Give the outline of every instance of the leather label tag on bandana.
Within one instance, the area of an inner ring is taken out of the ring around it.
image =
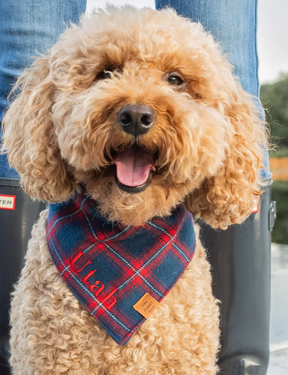
[[[141,226],[124,226],[115,222],[110,222],[100,214],[97,208],[97,203],[84,193],[76,195],[67,202],[56,204],[50,204],[47,222],[47,243],[52,258],[64,282],[79,301],[118,344],[125,345],[141,325],[150,315],[178,281],[193,257],[195,245],[195,236],[192,217],[182,204],[176,207],[168,217],[154,217]]]
[[[132,307],[147,319],[150,317],[153,312],[157,309],[160,304],[159,302],[148,293],[147,293]]]

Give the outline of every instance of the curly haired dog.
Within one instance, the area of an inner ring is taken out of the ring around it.
[[[232,75],[232,67],[221,54],[219,47],[200,25],[178,16],[173,10],[155,11],[147,8],[140,10],[127,6],[120,10],[113,7],[82,17],[80,26],[73,25],[64,32],[47,56],[39,57],[19,80],[17,88],[22,90],[5,116],[4,149],[8,150],[10,163],[20,174],[23,187],[31,197],[55,203],[66,201],[83,186],[108,220],[138,226],[155,216],[168,215],[182,201],[195,218],[201,218],[214,228],[242,222],[250,213],[254,203],[254,196],[261,194],[259,169],[262,164],[262,150],[267,144],[253,101]],[[195,224],[197,246],[194,258],[178,282],[151,317],[142,325],[126,346],[119,346],[81,305],[63,282],[48,252],[46,237],[46,210],[34,227],[21,277],[13,294],[11,317],[12,366],[14,375],[90,374],[122,375],[185,375],[211,375],[217,372],[216,358],[219,347],[219,319],[217,302],[212,295],[210,268],[199,240],[199,227]],[[122,152],[130,163],[132,159],[145,173],[136,181],[121,172],[116,160]]]

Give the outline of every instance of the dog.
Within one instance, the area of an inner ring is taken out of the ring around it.
[[[260,170],[267,141],[263,126],[251,96],[244,91],[232,72],[233,68],[222,55],[219,46],[201,25],[179,16],[171,9],[157,11],[147,8],[139,10],[129,6],[118,9],[110,6],[104,11],[97,11],[82,17],[79,26],[71,24],[46,56],[39,57],[17,82],[15,92],[20,91],[5,117],[3,150],[7,150],[10,164],[19,172],[24,190],[33,198],[47,201],[55,205],[69,201],[74,194],[83,194],[96,204],[98,212],[109,222],[140,229],[156,217],[165,219],[180,205],[212,227],[226,229],[230,224],[240,223],[251,213],[255,197],[261,194]],[[88,374],[123,375],[185,375],[216,374],[219,345],[219,302],[212,296],[210,267],[199,239],[199,226],[195,223],[196,246],[194,256],[175,285],[151,315],[132,336],[126,345],[118,345],[78,300],[64,282],[48,250],[47,209],[34,226],[26,257],[26,263],[12,296],[11,319],[11,363],[14,375]]]

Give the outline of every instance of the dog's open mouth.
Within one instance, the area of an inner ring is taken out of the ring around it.
[[[121,151],[117,152],[112,162],[116,165],[116,177],[115,175],[116,182],[119,188],[127,192],[132,193],[136,193],[144,191],[148,187],[152,180],[152,171],[156,171],[154,164],[154,154],[140,147],[136,143],[134,145]]]

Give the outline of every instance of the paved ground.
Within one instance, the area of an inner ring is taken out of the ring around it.
[[[270,341],[270,348],[271,348],[269,369],[268,370],[267,375],[288,375],[288,246],[272,244],[272,248],[271,257],[272,261],[271,284],[271,318]]]
[[[270,361],[268,370],[267,375],[287,375],[288,373],[288,348],[285,350],[278,351],[271,353],[270,354]]]

